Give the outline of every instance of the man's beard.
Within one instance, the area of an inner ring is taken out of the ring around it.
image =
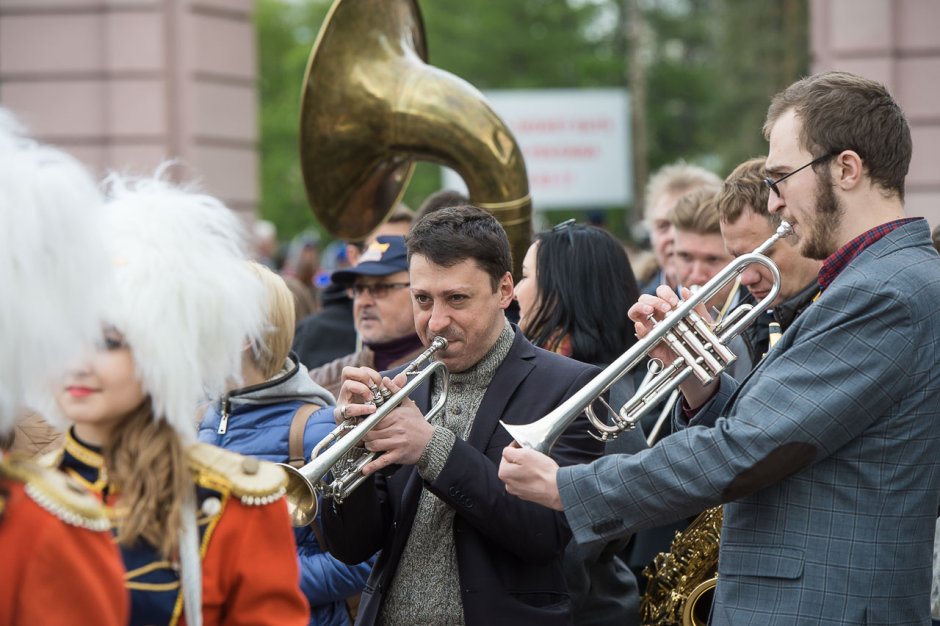
[[[816,218],[811,229],[803,236],[800,248],[802,255],[808,258],[816,260],[824,260],[833,254],[837,249],[836,235],[841,225],[844,213],[844,208],[834,193],[830,176],[819,175],[815,200],[815,210]]]

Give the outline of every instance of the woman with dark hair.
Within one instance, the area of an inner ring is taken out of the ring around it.
[[[596,227],[576,224],[571,219],[548,231],[537,234],[523,261],[523,276],[516,288],[516,296],[520,309],[519,325],[531,342],[538,346],[584,362],[603,366],[613,361],[636,342],[633,323],[626,317],[626,310],[639,298],[639,290],[627,255],[621,244],[609,233]]]
[[[523,276],[514,290],[520,312],[519,327],[533,344],[580,361],[604,367],[635,344],[634,326],[627,316],[627,309],[639,299],[639,289],[625,250],[611,234],[597,227],[576,224],[573,219],[536,235],[523,261]],[[574,623],[579,625],[616,623],[623,625],[639,624],[639,595],[635,576],[618,556],[629,541],[628,537],[610,543],[587,547],[571,542],[566,549],[564,567],[571,597]],[[626,375],[611,388],[609,402],[616,409],[632,396],[645,371],[638,367],[637,372]],[[607,446],[607,453],[634,453],[647,446],[640,427],[625,432]]]

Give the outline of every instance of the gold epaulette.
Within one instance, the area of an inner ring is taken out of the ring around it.
[[[61,447],[46,452],[37,456],[33,457],[33,461],[44,468],[53,469],[57,469],[61,463],[63,458],[65,449]]]
[[[110,529],[111,525],[102,504],[76,481],[58,470],[41,466],[34,461],[14,456],[0,461],[0,473],[8,476],[24,484],[24,489],[28,496],[42,508],[67,524],[96,531],[104,531]]]
[[[286,473],[274,463],[261,461],[256,458],[237,454],[209,444],[197,443],[189,448],[188,453],[190,467],[200,485],[234,495],[247,505],[263,505],[276,501],[284,495],[287,482]]]

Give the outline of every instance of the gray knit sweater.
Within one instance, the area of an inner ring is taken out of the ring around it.
[[[453,535],[454,510],[425,488],[421,494],[415,520],[397,570],[380,613],[378,623],[384,625],[448,625],[464,623],[457,559]],[[440,474],[457,438],[466,440],[489,383],[512,346],[515,334],[507,321],[494,347],[473,367],[465,372],[450,374],[448,396],[445,407],[435,419],[435,431],[417,465],[418,472],[425,481],[431,482]],[[431,401],[436,403],[442,391],[442,380],[435,376]]]

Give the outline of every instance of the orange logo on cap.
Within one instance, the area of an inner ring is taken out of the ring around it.
[[[388,243],[373,242],[366,251],[361,256],[358,263],[380,261],[382,256],[391,245]]]

